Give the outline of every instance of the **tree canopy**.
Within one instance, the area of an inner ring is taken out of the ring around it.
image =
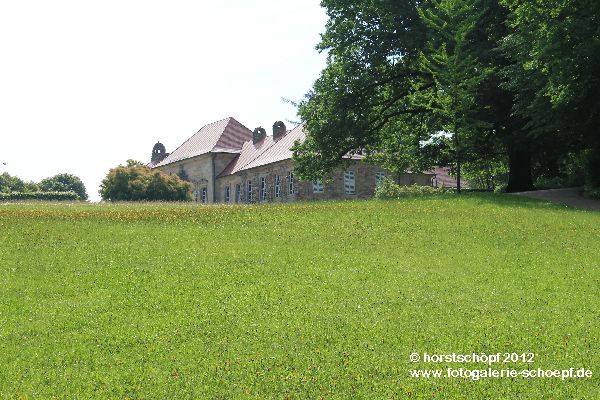
[[[182,180],[176,175],[169,175],[157,170],[152,170],[139,161],[128,160],[126,166],[120,165],[115,168],[111,169],[101,184],[100,193],[103,200],[118,201],[186,201],[191,199],[191,184]]]
[[[67,192],[71,191],[77,193],[77,194],[81,200],[87,200],[88,197],[85,186],[81,180],[81,179],[74,175],[66,173],[62,173],[42,180],[39,184],[42,191],[47,192]]]
[[[322,0],[329,19],[318,50],[327,52],[327,65],[298,109],[308,133],[306,141],[294,147],[298,173],[305,178],[323,177],[342,162],[346,153],[359,152],[395,171],[422,170],[435,165],[450,165],[457,170],[463,162],[473,177],[508,168],[508,191],[530,190],[533,186],[532,170],[539,174],[552,173],[550,166],[572,154],[598,154],[598,88],[598,7],[586,0],[550,1],[550,10],[543,1],[524,2],[513,0],[442,0],[415,1]]]

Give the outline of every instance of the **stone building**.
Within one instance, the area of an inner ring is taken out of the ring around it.
[[[369,198],[373,196],[377,183],[386,176],[394,177],[401,184],[412,184],[431,185],[433,175],[428,173],[416,174],[407,173],[394,176],[380,167],[363,162],[362,157],[357,155],[349,156],[347,168],[334,171],[330,181],[301,181],[294,174],[294,165],[291,148],[295,142],[303,142],[305,135],[302,124],[288,131],[284,123],[278,120],[273,126],[272,135],[268,135],[262,127],[251,131],[236,120],[230,117],[205,126],[170,154],[166,152],[165,146],[158,142],[154,147],[150,167],[159,169],[166,173],[176,174],[192,183],[195,201],[203,203],[233,203],[282,202],[304,200]]]

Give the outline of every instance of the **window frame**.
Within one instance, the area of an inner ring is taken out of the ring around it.
[[[228,186],[225,186],[224,198],[224,202],[229,203],[230,201],[231,196],[230,195],[230,185],[226,185]]]
[[[318,193],[316,194],[324,193],[324,187],[323,183],[321,179],[316,179],[318,180],[313,180],[313,193]]]
[[[267,181],[266,176],[261,176],[259,179],[259,197],[260,201],[266,201],[267,199]]]
[[[384,172],[379,171],[375,173],[375,184],[377,188],[381,183],[382,183],[386,176]]]
[[[248,202],[252,202],[253,200],[252,180],[248,178],[246,186],[247,192],[247,200]]]
[[[294,176],[293,172],[289,171],[288,172],[288,195],[292,195],[295,194]]]
[[[241,184],[236,184],[235,187],[235,203],[241,203],[242,201],[242,189]]]
[[[275,175],[275,195],[274,193],[275,198],[280,198],[281,196],[281,182],[280,175]]]
[[[355,195],[356,193],[356,177],[354,171],[349,170],[345,170],[347,171],[344,171],[344,193],[347,195]]]

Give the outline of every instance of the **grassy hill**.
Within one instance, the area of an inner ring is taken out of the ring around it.
[[[600,213],[581,211],[507,195],[473,194],[399,201],[338,202],[258,206],[118,205],[41,204],[0,206],[0,398],[134,398],[155,399],[178,398],[520,398],[600,398]],[[592,369],[593,377],[580,379],[540,378],[414,378],[411,369],[449,369]],[[423,354],[513,353],[534,353],[533,363],[424,363]],[[410,362],[411,353],[418,353],[422,361]]]

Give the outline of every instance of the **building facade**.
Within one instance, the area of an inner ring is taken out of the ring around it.
[[[288,131],[283,122],[277,121],[273,126],[272,135],[267,135],[263,127],[251,131],[233,118],[227,118],[205,126],[169,155],[161,143],[154,145],[150,167],[159,169],[168,174],[175,174],[192,183],[195,201],[206,204],[213,203],[247,203],[300,201],[334,199],[360,199],[372,197],[379,182],[386,177],[392,177],[402,185],[418,184],[431,186],[433,175],[427,173],[394,175],[378,166],[365,163],[360,155],[349,156],[345,168],[334,171],[329,181],[302,181],[295,175],[291,147],[297,142],[303,142],[305,135],[302,124]]]

